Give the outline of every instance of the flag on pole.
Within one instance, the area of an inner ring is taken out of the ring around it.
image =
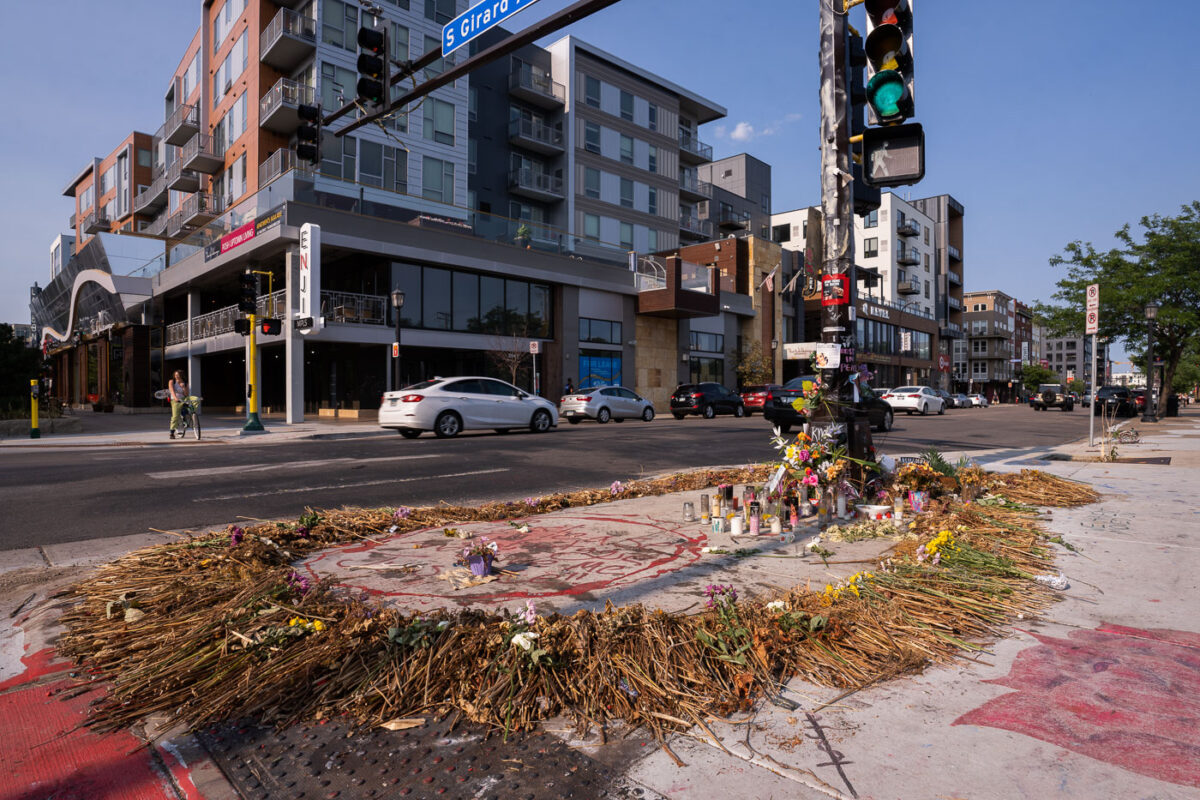
[[[768,292],[773,291],[773,282],[775,273],[779,270],[779,265],[778,265],[769,273],[768,273],[760,284],[759,289],[765,287]]]
[[[799,269],[794,274],[792,279],[789,282],[783,289],[783,293],[789,293],[793,291],[798,280],[802,273]]]

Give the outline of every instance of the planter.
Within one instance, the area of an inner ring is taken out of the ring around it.
[[[480,556],[467,556],[467,565],[473,575],[480,576],[485,576],[490,575],[492,566],[493,556],[489,555],[484,555]]]

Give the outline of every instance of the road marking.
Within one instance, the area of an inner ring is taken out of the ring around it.
[[[331,465],[344,464],[351,464],[355,465],[382,462],[402,461],[442,457],[443,454],[418,455],[368,458],[343,458],[230,466],[145,473],[147,477],[160,480],[200,477],[212,475],[225,475],[234,472],[259,472],[272,470],[291,469],[325,468]]]
[[[334,489],[345,489],[381,485],[471,476],[497,473],[509,471],[507,467],[494,469],[470,471],[437,475],[424,475],[407,478],[393,478],[346,484],[337,484],[277,489],[257,492],[234,494],[201,498],[195,498],[192,502],[207,502],[249,498],[294,493],[313,492]]]

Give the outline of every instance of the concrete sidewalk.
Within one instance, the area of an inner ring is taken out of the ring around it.
[[[1196,797],[1200,791],[1200,638],[1194,616],[1200,546],[1190,534],[1200,526],[1200,419],[1191,414],[1151,426],[1133,422],[1143,435],[1142,444],[1121,445],[1121,455],[1170,458],[1169,465],[1045,460],[1047,456],[1090,458],[1086,441],[1047,451],[1016,448],[978,458],[998,471],[1035,467],[1089,483],[1105,494],[1100,504],[1055,512],[1045,525],[1080,551],[1061,550],[1058,562],[1071,584],[1063,600],[976,659],[928,669],[923,675],[872,686],[821,708],[840,693],[793,680],[782,694],[796,709],[762,704],[747,721],[714,727],[721,743],[680,736],[671,745],[688,766],[680,768],[662,751],[566,742],[616,770],[644,798],[827,798]],[[681,521],[682,500],[698,500],[695,492],[569,510],[530,518],[528,535],[505,523],[471,525],[501,543],[502,567],[512,568],[516,576],[455,592],[436,576],[463,543],[434,530],[325,551],[308,560],[305,570],[346,576],[345,582],[409,607],[479,603],[516,609],[533,598],[542,614],[617,601],[683,611],[702,602],[704,583],[730,583],[751,594],[809,581],[815,586],[865,566],[802,557],[803,548],[767,537],[733,539]],[[7,776],[0,776],[0,800],[49,795],[38,746],[54,740],[58,779],[102,774],[140,776],[134,784],[78,797],[230,797],[236,794],[193,738],[178,736],[126,763],[113,755],[133,739],[72,740],[83,703],[61,700],[68,666],[54,663],[49,649],[59,609],[48,597],[87,569],[154,540],[146,537],[121,537],[0,564],[0,612],[11,613],[12,625],[0,630],[0,724],[25,733],[4,740]],[[830,544],[833,561],[872,561],[886,543]],[[758,548],[772,559],[704,553],[703,548]],[[544,563],[563,544],[579,556],[570,563]],[[35,719],[59,728],[27,727]],[[429,790],[413,782],[413,797]]]

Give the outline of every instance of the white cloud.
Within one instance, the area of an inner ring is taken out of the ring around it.
[[[713,131],[718,138],[725,138],[727,131],[729,139],[739,142],[747,142],[753,139],[780,134],[786,126],[802,119],[803,115],[799,113],[789,113],[783,117],[772,121],[759,128],[746,121],[739,121],[730,132],[725,126],[717,126]]]
[[[730,139],[737,141],[748,141],[755,137],[756,132],[753,126],[747,121],[738,122],[730,134]]]

